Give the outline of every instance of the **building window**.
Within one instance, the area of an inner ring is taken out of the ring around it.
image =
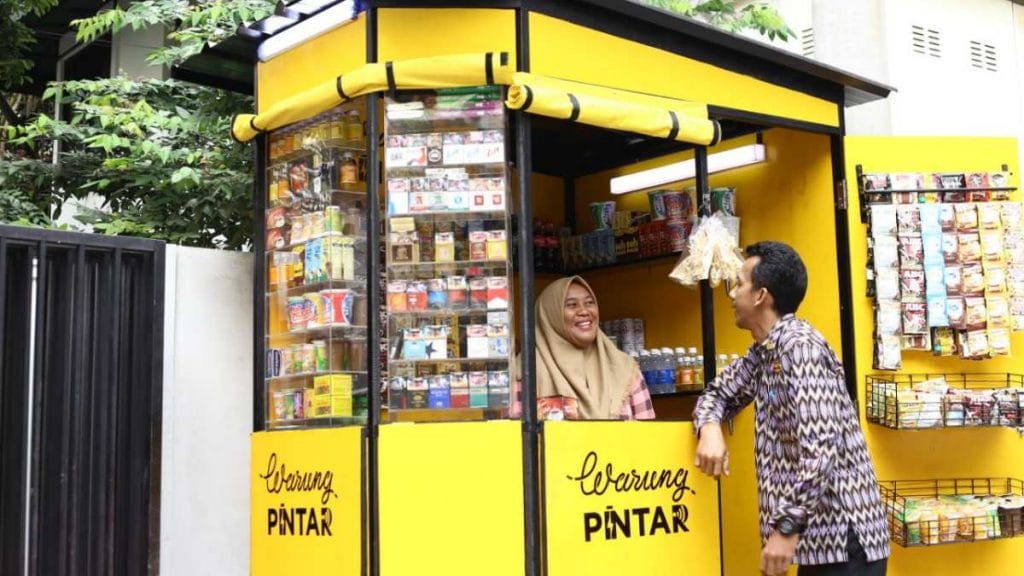
[[[913,51],[918,54],[927,55],[937,58],[941,58],[941,35],[939,30],[932,29],[917,25],[912,25],[911,35],[912,47]]]
[[[993,72],[998,72],[998,67],[997,54],[995,46],[976,41],[970,41],[969,45],[970,53],[970,63],[972,67],[987,70]]]

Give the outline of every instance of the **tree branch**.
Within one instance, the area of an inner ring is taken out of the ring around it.
[[[8,123],[13,126],[20,126],[24,123],[24,119],[20,117],[14,109],[10,105],[7,99],[7,95],[0,91],[0,112],[8,119]]]

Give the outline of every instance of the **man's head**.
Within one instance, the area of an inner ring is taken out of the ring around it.
[[[806,293],[807,285],[807,274],[805,266],[798,254],[788,245],[777,242],[759,242],[746,247],[746,258],[737,284],[730,290],[729,295],[732,300],[737,327],[751,329],[767,320],[771,320],[796,312]]]

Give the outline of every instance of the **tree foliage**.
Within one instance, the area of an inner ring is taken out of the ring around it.
[[[26,51],[36,42],[32,30],[21,21],[27,15],[41,16],[57,4],[57,0],[0,0],[0,92],[6,92],[23,85],[32,66],[32,61],[26,58]]]
[[[769,3],[762,1],[747,3],[740,0],[639,0],[643,3],[701,21],[732,32],[739,32],[745,30],[754,30],[770,39],[788,40],[794,34],[777,10]]]
[[[252,150],[231,140],[229,126],[232,112],[249,107],[246,99],[220,91],[174,81],[114,79],[64,82],[45,91],[44,100],[59,98],[71,108],[70,120],[60,122],[43,113],[22,127],[8,129],[11,143],[32,147],[59,140],[63,149],[59,170],[45,160],[27,159],[0,161],[0,195],[23,200],[41,209],[95,192],[105,199],[104,210],[92,210],[78,217],[103,233],[141,235],[187,245],[243,248],[251,235]],[[12,218],[1,211],[27,209],[23,201],[9,208],[0,204],[0,218]]]

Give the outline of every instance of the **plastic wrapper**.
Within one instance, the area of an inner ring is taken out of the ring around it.
[[[1003,241],[1004,255],[1007,263],[1016,264],[1024,264],[1024,230],[1018,229],[1014,229],[1005,231]]]
[[[713,287],[725,280],[731,281],[737,279],[743,263],[736,240],[716,214],[703,219],[692,233],[688,242],[688,247],[668,277],[681,284],[689,286],[695,285],[701,280],[708,280]]]
[[[923,302],[902,302],[902,318],[903,334],[923,334],[927,332],[928,325],[927,318],[927,304]]]
[[[985,299],[981,297],[969,297],[964,299],[965,307],[964,323],[967,330],[976,330],[985,329],[987,322],[987,311]]]
[[[900,273],[901,277],[900,285],[902,297],[906,300],[923,299],[925,294],[925,279],[923,270],[907,269],[901,269]]]
[[[940,226],[943,231],[955,231],[956,227],[956,219],[955,204],[939,204],[939,222]]]
[[[1006,269],[1001,266],[990,266],[984,268],[985,288],[985,292],[986,296],[1003,295],[1007,294],[1007,288]]]
[[[875,274],[875,293],[876,297],[879,301],[886,300],[898,300],[900,297],[900,276],[898,270],[894,269],[880,269]]]
[[[896,336],[900,334],[902,325],[901,306],[898,301],[886,300],[880,300],[877,305],[876,312],[876,329],[878,334],[889,336]]]
[[[898,242],[896,237],[888,236],[874,238],[873,255],[874,263],[876,270],[895,268],[898,266],[899,256]]]
[[[1004,262],[1004,251],[1003,234],[1001,230],[986,230],[979,233],[982,259],[987,262]]]
[[[935,328],[932,334],[932,347],[934,355],[947,357],[955,355],[957,351],[956,344],[956,340],[954,332],[951,328]]]
[[[978,217],[978,224],[980,229],[985,230],[994,230],[1002,228],[1000,204],[996,203],[982,203],[977,205]]]
[[[978,230],[978,215],[975,204],[955,204],[956,222],[957,230],[963,232]]]
[[[984,269],[979,263],[962,265],[962,276],[961,293],[967,295],[980,295],[984,293],[985,284]]]
[[[871,213],[871,232],[872,236],[876,237],[888,235],[895,235],[897,232],[897,223],[896,206],[890,205],[876,205],[870,207]]]
[[[898,370],[902,367],[900,338],[897,336],[891,336],[881,335],[876,340],[875,356],[874,368],[880,370]]]
[[[932,264],[925,266],[925,276],[926,296],[945,296],[946,292],[944,272],[944,267],[941,263],[936,265]]]
[[[949,325],[949,322],[946,310],[946,300],[945,296],[930,296],[927,301],[927,323],[930,328],[939,327],[945,327]]]
[[[930,335],[929,331],[922,334],[904,334],[901,338],[902,350],[921,351],[930,351],[932,347]]]
[[[923,260],[926,267],[930,264],[936,264],[941,266],[945,260],[945,256],[943,252],[943,237],[941,232],[924,232],[922,236]]]
[[[966,312],[964,299],[959,297],[954,297],[952,298],[947,298],[947,318],[950,326],[957,329],[964,329],[965,315]]]
[[[987,320],[987,327],[991,329],[994,328],[1008,328],[1010,325],[1009,301],[1004,297],[990,297],[986,298]]]
[[[903,235],[920,235],[921,231],[921,222],[919,208],[917,205],[901,205],[896,207],[897,214],[898,234]]]
[[[1009,329],[1005,327],[993,328],[988,331],[988,341],[990,350],[989,354],[993,357],[1002,356],[1009,356],[1011,352],[1010,333]]]
[[[980,238],[977,232],[968,232],[958,234],[958,260],[965,263],[970,262],[977,262],[981,260],[982,252]]]
[[[911,236],[899,235],[898,239],[900,267],[906,269],[913,268],[918,269],[923,267],[924,257],[923,245],[921,236]]]
[[[941,239],[941,249],[943,258],[946,263],[954,263],[959,261],[959,235],[955,232],[943,232]]]
[[[947,296],[953,296],[961,294],[962,288],[962,267],[958,265],[948,265],[943,268],[944,282]]]
[[[1022,203],[1018,202],[1005,202],[1000,205],[1000,213],[1002,226],[1007,229],[1013,229],[1022,227]]]

